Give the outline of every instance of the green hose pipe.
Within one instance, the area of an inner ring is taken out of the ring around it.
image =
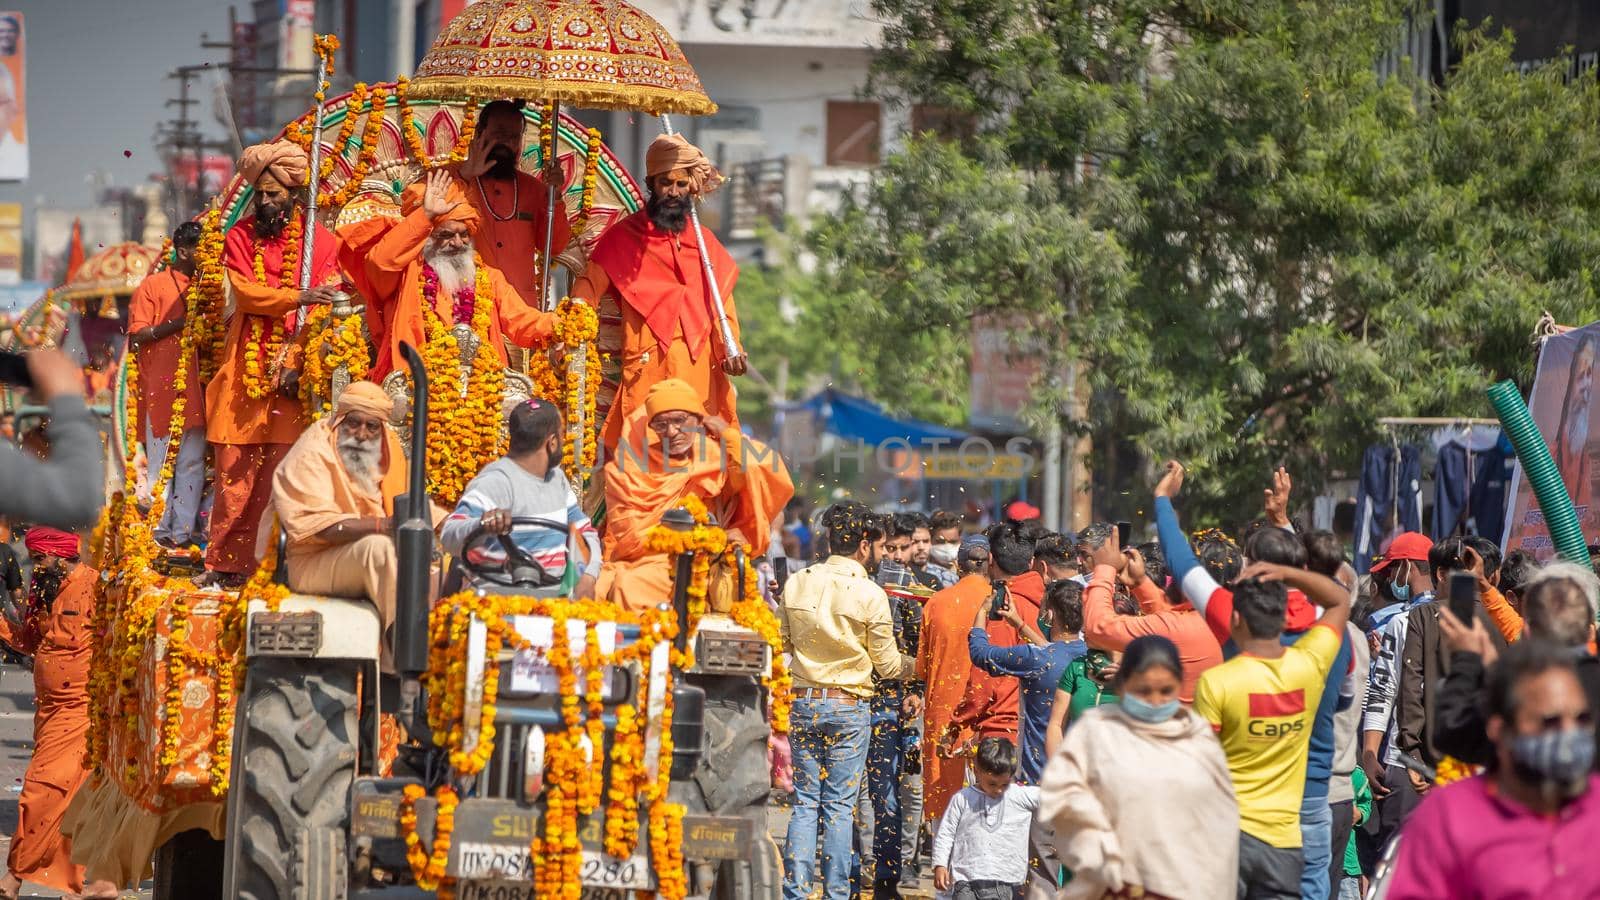
[[[1506,379],[1490,387],[1487,392],[1505,433],[1511,441],[1523,469],[1524,476],[1532,486],[1557,553],[1564,559],[1589,567],[1592,563],[1586,540],[1571,499],[1566,492],[1562,477],[1536,424],[1515,383]]]

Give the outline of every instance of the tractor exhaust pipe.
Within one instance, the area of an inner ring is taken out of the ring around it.
[[[409,343],[402,342],[399,349],[412,374],[412,429],[408,492],[396,504],[396,514],[401,517],[395,538],[398,562],[394,656],[396,669],[407,683],[413,684],[427,666],[427,624],[434,537],[426,486],[426,443],[428,408],[428,377],[422,357]],[[403,688],[403,701],[414,700],[414,693]]]

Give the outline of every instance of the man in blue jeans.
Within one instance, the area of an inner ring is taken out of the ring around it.
[[[829,900],[845,900],[850,894],[852,815],[860,789],[871,732],[872,674],[888,681],[913,677],[914,660],[897,649],[893,617],[886,592],[869,577],[877,568],[887,529],[883,518],[856,501],[837,503],[823,515],[833,556],[796,574],[787,581],[779,614],[785,648],[791,655],[794,695],[790,735],[794,766],[795,802],[785,842],[784,900],[802,900],[813,895],[820,862],[823,896]]]

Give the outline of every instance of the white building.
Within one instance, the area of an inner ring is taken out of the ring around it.
[[[809,212],[830,206],[844,188],[861,183],[914,116],[895,113],[862,96],[881,31],[866,0],[634,0],[634,5],[656,18],[679,42],[720,111],[710,118],[675,117],[673,125],[706,151],[730,179],[718,202],[708,204],[703,217],[737,250],[755,236],[755,223],[762,218],[779,225],[786,216],[803,220]],[[634,172],[642,172],[645,149],[662,127],[656,118],[632,113],[585,113],[580,116],[603,130],[607,142]]]

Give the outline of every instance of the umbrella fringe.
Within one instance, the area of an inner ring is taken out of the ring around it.
[[[696,96],[672,89],[640,85],[551,83],[550,79],[502,75],[498,76],[423,76],[409,82],[408,97],[413,100],[459,101],[463,99],[482,101],[511,98],[519,98],[542,103],[553,99],[578,108],[635,111],[652,114],[711,115],[717,111],[718,105],[703,95]]]

